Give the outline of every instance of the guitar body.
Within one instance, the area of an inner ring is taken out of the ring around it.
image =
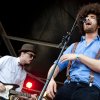
[[[15,90],[15,89],[19,87],[17,84],[8,84],[2,83],[5,85],[6,91],[2,92],[0,92],[0,100],[1,100],[2,97],[2,100],[9,100],[9,91],[13,89]]]

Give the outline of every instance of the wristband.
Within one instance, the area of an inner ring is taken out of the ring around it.
[[[79,59],[79,54],[76,54],[76,59]]]

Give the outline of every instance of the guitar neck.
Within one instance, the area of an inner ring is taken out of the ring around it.
[[[31,94],[27,93],[18,92],[14,90],[10,90],[10,94],[17,95],[18,96],[30,98],[31,96]]]

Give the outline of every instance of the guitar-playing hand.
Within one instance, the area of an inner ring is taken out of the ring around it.
[[[3,99],[8,100],[9,98],[9,92],[11,89],[15,89],[19,87],[17,84],[10,84],[4,83],[0,81],[0,98],[4,98]],[[1,99],[0,99],[0,100],[1,100]]]
[[[4,84],[0,83],[0,92],[2,92],[6,91],[6,88]]]
[[[31,98],[27,99],[30,100],[37,100],[37,94],[33,94],[32,93]]]

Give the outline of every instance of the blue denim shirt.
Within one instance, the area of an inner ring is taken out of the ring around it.
[[[70,69],[70,76],[72,81],[81,82],[89,83],[89,77],[91,69],[87,66],[83,64],[83,63],[78,60],[73,60],[72,63],[72,65]],[[98,35],[91,43],[87,45],[85,38],[86,37],[82,37],[82,38],[78,45],[77,46],[76,50],[75,51],[76,54],[85,54],[83,55],[87,56],[91,58],[94,58],[95,60],[96,55],[98,52],[100,48],[100,38]],[[93,84],[100,88],[100,73],[95,72],[94,75],[94,79]],[[61,72],[64,68],[66,68],[68,64],[68,61],[66,61],[62,63],[61,63],[59,60],[58,65],[60,69]],[[71,51],[74,45],[74,43],[66,49],[63,54],[67,54],[72,52]],[[65,83],[68,81],[66,78]]]

